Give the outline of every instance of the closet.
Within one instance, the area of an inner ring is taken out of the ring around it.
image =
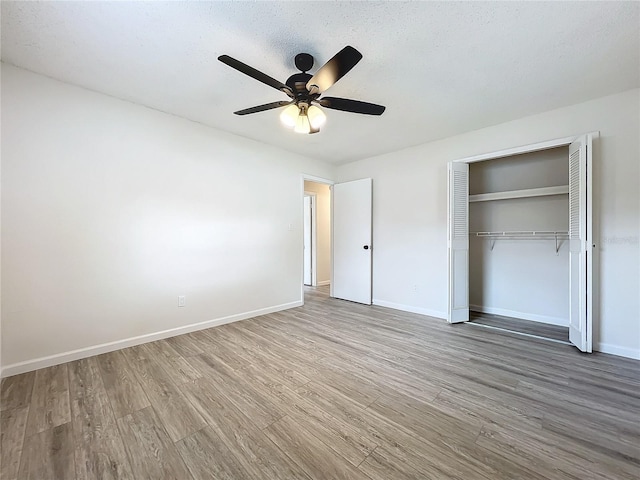
[[[568,252],[569,200],[568,145],[550,149],[469,164],[469,297],[470,319],[479,325],[516,331],[569,342],[569,256]],[[527,320],[520,323],[511,319]]]
[[[593,256],[591,183],[592,179],[592,144],[598,133],[564,138],[463,159],[449,163],[448,243],[449,285],[448,321],[452,323],[476,321],[495,328],[498,322],[510,321],[513,326],[522,326],[536,336],[545,331],[564,337],[583,351],[590,352],[592,348],[593,296]]]

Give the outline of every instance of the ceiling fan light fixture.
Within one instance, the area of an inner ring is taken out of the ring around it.
[[[360,114],[375,115],[381,115],[385,110],[385,106],[350,99],[331,97],[318,98],[353,68],[362,58],[362,54],[351,46],[345,46],[313,74],[307,73],[314,65],[313,56],[307,53],[301,53],[295,56],[295,65],[301,71],[292,75],[283,83],[256,69],[227,55],[218,56],[218,60],[232,68],[266,85],[285,93],[289,97],[289,101],[277,101],[232,112],[237,115],[247,115],[282,107],[286,107],[280,114],[281,121],[286,127],[293,128],[296,133],[309,134],[318,133],[326,121],[326,115],[316,104],[326,108]]]
[[[301,112],[296,121],[294,129],[295,133],[308,134],[311,132],[311,126],[309,121],[309,117],[301,110]]]
[[[326,116],[322,110],[318,106],[313,105],[308,108],[307,113],[308,118],[311,126],[314,130],[317,130],[325,124],[326,120]]]
[[[282,111],[280,115],[280,119],[283,124],[288,127],[291,128],[295,127],[299,114],[299,109],[297,105],[293,104]]]

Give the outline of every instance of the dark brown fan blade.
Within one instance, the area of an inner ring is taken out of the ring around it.
[[[355,100],[332,97],[324,97],[317,100],[317,102],[322,106],[328,108],[355,113],[373,115],[380,115],[384,112],[386,107],[379,105]]]
[[[317,71],[309,81],[306,86],[311,93],[321,93],[328,89],[353,68],[362,58],[362,54],[354,48],[350,46],[346,46]]]
[[[282,91],[290,97],[293,98],[294,94],[290,87],[250,66],[247,65],[227,55],[220,55],[218,60],[239,71],[263,83],[281,91]]]
[[[234,112],[234,114],[239,115],[245,115],[249,114],[256,113],[289,105],[295,102],[292,101],[288,102],[290,101],[281,101],[277,102],[274,102],[249,108]]]

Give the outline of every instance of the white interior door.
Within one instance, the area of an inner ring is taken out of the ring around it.
[[[454,323],[469,321],[469,245],[468,218],[468,189],[469,167],[468,163],[450,162],[448,172],[449,176],[448,183],[448,274],[449,281],[448,290],[448,323]]]
[[[308,195],[304,195],[303,236],[303,246],[304,250],[303,269],[303,283],[306,285],[312,285],[312,197]]]
[[[592,204],[591,193],[592,189],[591,158],[591,136],[585,136],[580,138],[570,145],[569,154],[569,272],[570,297],[569,308],[569,341],[582,351],[587,352],[592,352],[592,233],[592,216],[591,212]]]
[[[333,247],[332,264],[331,295],[333,297],[371,305],[372,296],[372,180],[369,178],[360,180],[332,185],[332,243]]]

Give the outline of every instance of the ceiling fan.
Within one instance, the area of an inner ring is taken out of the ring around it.
[[[350,46],[346,46],[317,71],[314,75],[307,73],[314,65],[314,57],[307,53],[301,53],[295,56],[295,65],[302,72],[291,75],[284,84],[277,80],[227,55],[218,56],[218,60],[235,69],[263,83],[283,92],[288,96],[289,100],[273,102],[233,112],[237,115],[246,115],[286,106],[280,116],[282,122],[298,133],[317,133],[326,120],[326,116],[320,107],[355,113],[373,115],[381,115],[385,110],[385,106],[349,99],[330,97],[320,97],[323,93],[353,68],[362,58],[362,54]]]

